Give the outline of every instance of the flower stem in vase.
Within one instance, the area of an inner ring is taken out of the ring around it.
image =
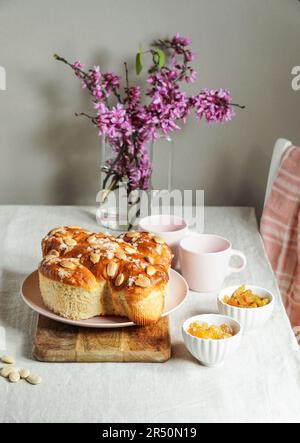
[[[199,121],[204,120],[208,123],[224,123],[230,121],[235,115],[235,108],[241,109],[245,108],[233,102],[229,91],[223,88],[217,89],[202,88],[197,94],[189,95],[181,86],[182,82],[188,84],[196,82],[197,74],[192,66],[195,56],[190,47],[191,43],[190,39],[177,34],[172,37],[154,41],[149,48],[143,49],[141,45],[136,56],[136,74],[140,75],[144,68],[146,56],[151,58],[147,76],[147,87],[143,98],[141,86],[131,84],[127,62],[124,62],[125,79],[112,72],[103,72],[98,65],[86,70],[79,60],[71,63],[65,58],[55,54],[54,58],[68,66],[80,81],[83,88],[90,93],[94,111],[92,115],[81,113],[75,115],[85,117],[96,127],[106,146],[109,146],[112,154],[108,160],[104,149],[102,174],[106,176],[101,180],[103,193],[100,203],[107,206],[97,216],[97,221],[105,227],[119,230],[123,225],[114,220],[117,215],[116,204],[110,217],[109,198],[111,193],[126,187],[128,204],[131,209],[136,207],[135,220],[141,213],[141,194],[131,202],[132,191],[145,191],[149,190],[152,173],[152,162],[147,148],[161,137],[171,140],[169,146],[168,180],[167,187],[170,192],[173,188],[172,178],[173,160],[173,150],[171,134],[181,129],[181,123],[185,124],[189,115],[194,114]],[[130,228],[134,224],[130,220]],[[106,217],[101,217],[102,212]]]

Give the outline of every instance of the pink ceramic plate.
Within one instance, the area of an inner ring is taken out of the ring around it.
[[[40,293],[38,277],[38,271],[35,271],[24,280],[21,289],[21,295],[26,304],[35,311],[44,316],[54,320],[76,326],[95,328],[114,328],[121,327],[132,326],[135,324],[127,319],[129,318],[110,316],[94,317],[90,319],[77,321],[69,320],[57,315],[49,310],[44,304]],[[188,285],[182,276],[172,269],[171,269],[169,286],[166,298],[165,307],[163,317],[168,315],[178,309],[185,301],[188,295]]]

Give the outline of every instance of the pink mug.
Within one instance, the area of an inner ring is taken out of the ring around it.
[[[174,256],[172,263],[172,268],[177,268],[179,263],[179,245],[181,241],[189,232],[187,223],[181,218],[174,215],[152,215],[144,218],[140,220],[139,225],[139,229],[143,231],[151,232],[158,235],[163,238],[168,245],[171,249]]]
[[[198,292],[215,292],[221,289],[223,283],[226,277],[234,272],[240,272],[245,269],[247,262],[245,255],[240,251],[233,249],[230,241],[222,237],[215,235],[200,234],[194,233],[182,239],[180,246],[180,266],[183,277],[185,278],[191,290]],[[231,267],[230,262],[231,256],[236,256],[240,257],[242,262],[239,267]]]

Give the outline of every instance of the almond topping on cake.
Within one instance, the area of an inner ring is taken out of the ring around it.
[[[94,252],[90,254],[90,259],[93,264],[95,264],[99,263],[100,259],[100,255],[101,254],[97,253]]]
[[[153,265],[154,263],[155,262],[153,257],[151,256],[147,256],[149,257],[145,257],[145,258],[149,263]]]
[[[150,286],[151,282],[149,278],[141,274],[140,274],[135,281],[135,285],[140,287],[145,288]]]
[[[127,253],[132,254],[136,253],[137,252],[136,249],[133,248],[129,246],[125,246],[125,248],[124,248]]]
[[[45,256],[43,260],[43,263],[51,265],[52,264],[57,264],[59,262],[59,258],[55,256]]]
[[[72,270],[76,269],[77,265],[72,261],[66,259],[62,259],[64,260],[61,260],[60,265],[64,268]]]
[[[125,260],[127,256],[126,255],[122,250],[118,250],[116,253],[116,257],[121,260]]]
[[[59,252],[56,250],[52,249],[47,255],[48,256],[59,257]]]
[[[155,275],[156,271],[156,269],[152,266],[148,266],[146,270],[147,274],[150,276],[151,276]]]
[[[42,250],[44,257],[39,267],[40,291],[44,302],[48,309],[65,318],[74,320],[85,319],[103,315],[114,315],[126,317],[138,325],[154,324],[161,316],[163,309],[166,294],[172,255],[167,245],[155,234],[135,231],[128,234],[124,233],[117,238],[105,233],[95,232],[90,232],[78,226],[65,227],[55,229],[42,240]],[[153,241],[154,237],[158,237],[158,241]]]
[[[129,238],[135,238],[139,237],[140,233],[139,235],[139,232],[135,231],[131,231],[131,232],[126,233],[126,237]]]
[[[116,276],[118,269],[118,264],[115,262],[110,262],[107,266],[107,275],[112,278],[114,278]]]
[[[71,274],[70,276],[69,270],[68,270],[64,268],[59,268],[58,271],[58,275],[61,280],[64,280],[66,278],[70,278]]]
[[[59,233],[66,233],[66,231],[64,227],[58,227],[60,228],[56,228],[51,231],[50,232],[51,236],[52,235]]]
[[[120,286],[123,284],[125,278],[123,273],[122,273],[118,275],[115,281],[115,286],[119,287]]]
[[[68,246],[73,247],[77,245],[77,241],[70,237],[66,237],[64,240],[64,243]]]
[[[158,236],[156,236],[155,235],[154,240],[157,244],[164,244],[165,242],[163,238]]]
[[[87,238],[87,242],[90,244],[98,242],[97,241],[97,239],[95,235],[93,235]]]

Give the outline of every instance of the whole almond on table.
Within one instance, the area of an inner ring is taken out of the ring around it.
[[[26,380],[27,382],[33,385],[37,385],[41,383],[42,382],[42,378],[41,377],[37,375],[32,374],[30,375],[26,378]]]
[[[3,368],[0,371],[0,376],[5,377],[3,378],[8,378],[11,372],[17,371],[15,370],[17,369],[13,366],[7,366]]]
[[[29,378],[30,372],[28,369],[22,368],[23,369],[19,369],[21,370],[19,371],[21,379],[26,379],[28,376]]]
[[[13,383],[17,383],[20,379],[20,375],[18,371],[15,370],[11,372],[10,373],[8,377],[10,382]]]
[[[5,355],[1,357],[1,362],[5,363],[6,364],[14,364],[15,362],[14,358],[8,355]]]

